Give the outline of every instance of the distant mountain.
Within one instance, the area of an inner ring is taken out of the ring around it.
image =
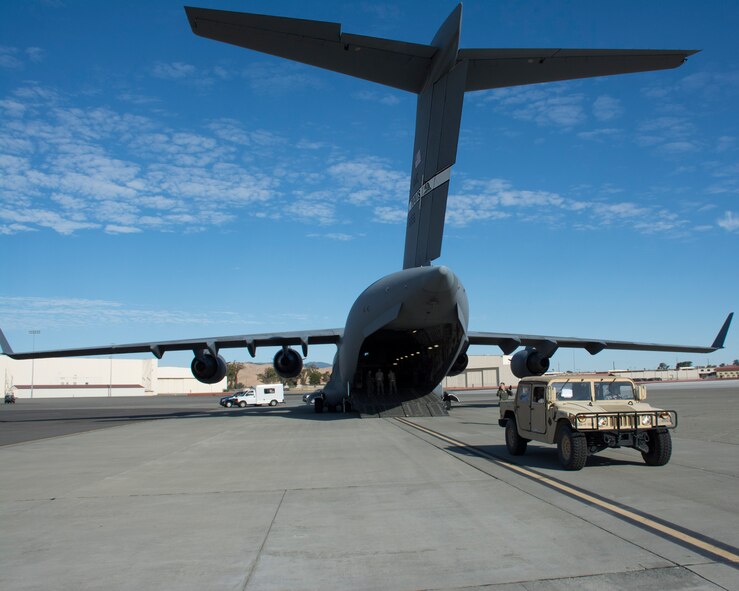
[[[305,362],[306,365],[314,365],[318,368],[320,369],[331,368],[332,364],[324,362]]]

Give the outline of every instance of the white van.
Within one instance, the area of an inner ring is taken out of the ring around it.
[[[275,406],[279,403],[284,403],[284,389],[283,384],[272,384],[256,385],[253,389],[249,389],[237,396],[233,404],[243,407],[250,405],[258,405],[267,404],[271,406]]]

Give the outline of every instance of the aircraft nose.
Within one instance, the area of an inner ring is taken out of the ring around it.
[[[429,273],[424,290],[434,292],[448,292],[453,288],[455,281],[455,274],[447,267],[445,266],[429,267]]]

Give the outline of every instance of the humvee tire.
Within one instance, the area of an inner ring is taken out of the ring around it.
[[[672,445],[670,432],[666,429],[654,429],[649,432],[649,452],[641,452],[644,460],[647,465],[654,466],[662,466],[667,464],[671,458]]]
[[[566,422],[561,424],[557,438],[557,446],[559,461],[563,468],[574,471],[580,470],[585,466],[587,459],[587,441],[583,433],[573,432],[571,426]]]
[[[507,421],[505,429],[505,436],[506,446],[509,454],[515,456],[522,455],[526,452],[528,440],[523,438],[518,434],[516,422],[515,418],[510,417]]]

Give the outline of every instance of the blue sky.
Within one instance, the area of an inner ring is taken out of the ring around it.
[[[374,280],[401,267],[416,95],[195,37],[179,2],[106,2],[10,0],[4,6],[0,37],[0,324],[16,350],[31,349],[33,329],[37,349],[306,329],[342,327],[354,298]],[[453,171],[441,263],[453,268],[467,288],[471,308],[470,329],[702,345],[710,343],[728,311],[739,309],[739,70],[735,58],[739,5],[732,1],[516,2],[466,1],[460,47],[682,48],[703,50],[677,70],[467,93],[456,167]],[[388,3],[219,0],[194,5],[340,22],[342,31],[427,44],[456,3],[438,0]],[[554,369],[654,368],[661,361],[730,362],[739,356],[739,326],[732,327],[725,351],[709,356],[605,351],[596,356],[564,349],[553,358]],[[309,360],[330,361],[334,347],[313,347]],[[167,354],[167,364],[189,363],[187,355]],[[229,351],[226,358],[247,360],[246,351]],[[270,360],[274,350],[262,350],[256,360]]]

